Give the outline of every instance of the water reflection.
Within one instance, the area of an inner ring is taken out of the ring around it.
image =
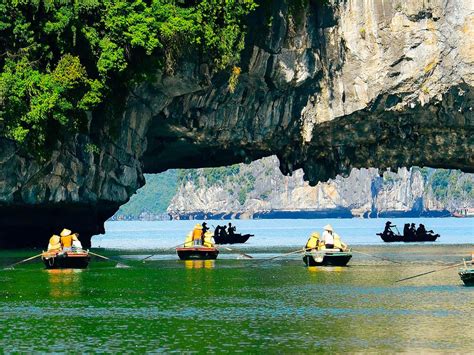
[[[75,297],[80,295],[81,286],[82,282],[82,269],[49,269],[44,271],[48,273],[48,280],[50,288],[50,296],[54,298],[68,298]]]
[[[184,263],[186,269],[203,269],[201,268],[209,269],[213,269],[215,266],[215,260],[185,260]]]
[[[313,273],[322,272],[342,272],[348,268],[339,266],[327,267],[315,266],[311,266],[306,268],[309,272]]]

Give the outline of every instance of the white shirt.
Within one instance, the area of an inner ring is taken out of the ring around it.
[[[334,245],[334,238],[333,234],[328,231],[324,231],[322,235],[322,238],[325,244],[328,245],[326,244]]]

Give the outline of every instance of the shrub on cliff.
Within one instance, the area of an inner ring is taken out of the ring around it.
[[[172,75],[176,61],[183,53],[183,48],[195,51],[216,70],[233,67],[238,62],[244,39],[243,17],[255,8],[254,0],[82,0],[14,0],[1,2],[0,8],[0,134],[32,148],[34,152],[39,152],[57,139],[60,133],[77,132],[85,125],[87,111],[93,110],[111,95],[113,91],[119,92],[138,81],[144,80],[150,72],[159,68]]]

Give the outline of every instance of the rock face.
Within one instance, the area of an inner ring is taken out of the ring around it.
[[[229,218],[306,217],[348,217],[433,216],[448,215],[452,212],[474,208],[474,175],[454,172],[444,172],[417,168],[410,170],[402,168],[396,172],[386,172],[380,177],[378,169],[354,169],[347,178],[338,177],[326,183],[319,183],[313,187],[303,180],[303,170],[296,170],[292,176],[284,176],[277,170],[278,160],[274,157],[268,157],[236,168],[223,170],[203,169],[189,173],[182,181],[168,208],[168,213],[175,219]],[[434,191],[433,186],[441,187]]]
[[[89,132],[59,143],[50,160],[41,165],[6,140],[0,140],[0,245],[43,245],[50,234],[66,225],[82,233],[84,240],[103,231],[103,222],[144,183],[143,173],[157,173],[167,169],[226,165],[238,162],[248,162],[274,153],[279,157],[281,171],[286,174],[303,167],[306,180],[313,184],[342,174],[347,176],[353,167],[395,168],[414,165],[460,169],[469,172],[474,171],[474,3],[470,0],[405,0],[395,1],[362,0],[338,1],[325,6],[316,1],[277,0],[263,3],[248,21],[248,38],[241,62],[242,72],[234,92],[228,89],[228,73],[209,73],[208,65],[200,61],[198,55],[178,62],[173,78],[157,73],[155,82],[142,84],[127,95],[121,115],[111,106],[91,115]]]

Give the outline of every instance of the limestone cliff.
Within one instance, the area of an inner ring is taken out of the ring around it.
[[[395,172],[386,172],[380,177],[378,169],[354,169],[347,178],[338,177],[326,183],[319,183],[313,187],[303,180],[303,171],[297,169],[292,176],[284,176],[277,170],[278,160],[274,157],[268,157],[246,165],[242,164],[236,167],[223,169],[201,169],[189,172],[182,179],[177,191],[168,208],[168,212],[174,219],[195,218],[228,218],[233,217],[246,218],[285,217],[370,217],[402,215],[417,216],[433,216],[446,215],[459,210],[474,209],[474,175],[415,168],[411,170],[402,168]]]
[[[286,174],[303,167],[305,180],[313,184],[342,174],[347,176],[353,167],[392,168],[418,166],[454,168],[474,172],[474,2],[470,0],[411,0],[389,1],[367,0],[335,1],[325,5],[318,1],[262,1],[258,10],[248,18],[248,34],[241,62],[242,72],[234,92],[229,91],[227,72],[212,73],[199,57],[183,58],[178,64],[173,77],[156,72],[155,81],[140,84],[120,102],[112,102],[101,111],[90,113],[89,132],[58,143],[50,159],[40,164],[9,141],[0,139],[0,245],[43,245],[48,235],[65,225],[79,231],[85,239],[103,231],[103,222],[144,183],[143,173],[157,173],[167,169],[226,165],[239,162],[247,162],[274,154],[278,155],[281,170]]]

